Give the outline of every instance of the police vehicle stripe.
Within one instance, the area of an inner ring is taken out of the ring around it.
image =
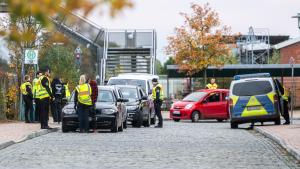
[[[250,99],[250,95],[248,98],[248,96],[246,97],[239,97],[238,100],[233,109],[233,112],[235,116],[241,115],[244,110]]]
[[[262,95],[264,96],[256,96],[257,99],[268,113],[274,113],[275,111],[273,102],[271,101],[267,95]]]

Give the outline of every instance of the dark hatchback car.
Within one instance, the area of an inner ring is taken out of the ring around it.
[[[113,132],[123,131],[123,128],[126,128],[127,120],[126,122],[127,117],[127,113],[125,103],[129,100],[123,98],[119,89],[112,86],[98,86],[99,91],[96,106],[96,129],[109,129]],[[78,116],[74,108],[74,93],[71,98],[69,103],[63,108],[62,115],[62,131],[65,132],[72,131],[76,131],[79,127]],[[90,122],[90,129],[91,127],[91,118],[89,118]]]
[[[150,126],[151,118],[148,96],[147,95],[140,87],[127,85],[118,85],[120,86],[116,86],[120,89],[122,96],[126,99],[128,99],[128,102],[126,102],[126,107],[128,116],[127,120],[131,122],[132,122],[133,127],[142,127],[140,126],[148,127]]]

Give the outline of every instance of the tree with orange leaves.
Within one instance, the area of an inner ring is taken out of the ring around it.
[[[175,29],[176,35],[168,37],[169,44],[166,48],[166,53],[169,55],[174,57],[175,63],[179,66],[179,70],[185,72],[189,75],[192,75],[202,70],[206,69],[209,65],[216,66],[222,66],[224,63],[224,57],[230,57],[230,48],[228,44],[234,43],[234,39],[231,35],[231,29],[227,26],[222,26],[217,12],[211,9],[208,4],[201,6],[196,4],[192,4],[191,8],[193,12],[192,14],[180,13],[185,19],[184,25]]]

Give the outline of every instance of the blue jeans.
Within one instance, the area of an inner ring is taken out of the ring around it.
[[[81,105],[79,104],[77,108],[78,117],[79,123],[79,127],[80,131],[87,132],[89,131],[89,115],[90,107],[85,105]]]

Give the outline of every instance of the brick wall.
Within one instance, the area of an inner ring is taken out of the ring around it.
[[[295,61],[296,64],[300,64],[300,42],[297,43],[289,46],[283,47],[285,48],[280,49],[280,57],[281,55],[280,62],[282,64],[289,64],[289,61],[290,57],[294,57]],[[296,77],[294,80],[295,80],[295,105],[296,107],[300,107],[300,77]],[[286,77],[283,79],[283,83],[286,88],[291,88],[291,81],[292,79],[290,77]]]

